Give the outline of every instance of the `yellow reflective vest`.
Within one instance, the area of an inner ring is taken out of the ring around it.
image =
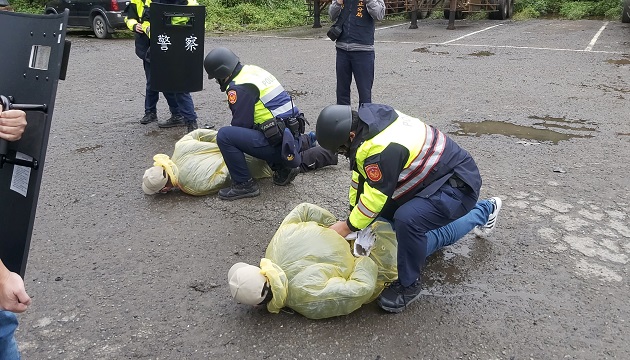
[[[272,74],[257,66],[253,65],[243,65],[242,69],[232,80],[226,89],[226,93],[228,93],[231,85],[253,84],[259,91],[259,100],[255,103],[254,114],[254,125],[260,125],[266,121],[277,117],[284,118],[293,115],[294,110],[294,106],[289,95],[278,81]]]

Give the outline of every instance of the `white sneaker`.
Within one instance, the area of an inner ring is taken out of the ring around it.
[[[482,226],[476,226],[473,230],[474,234],[479,237],[485,237],[489,235],[493,230],[496,226],[498,214],[501,208],[502,204],[502,200],[497,197],[493,197],[487,200],[492,203],[493,209],[488,218],[487,222]]]

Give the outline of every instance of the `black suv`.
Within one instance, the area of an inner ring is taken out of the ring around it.
[[[98,39],[110,38],[115,29],[121,29],[126,27],[124,20],[124,12],[130,0],[51,0],[46,4],[45,13],[48,14],[62,13],[65,9],[69,9],[69,14],[68,27],[80,27],[92,29]]]
[[[0,10],[8,11],[12,11],[12,9],[8,1],[6,0],[0,0]]]

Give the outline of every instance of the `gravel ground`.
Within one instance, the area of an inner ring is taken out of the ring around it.
[[[228,268],[237,260],[257,264],[282,218],[301,201],[318,204],[344,219],[350,171],[344,158],[339,165],[300,176],[285,189],[262,180],[260,197],[223,203],[216,196],[194,197],[179,193],[148,197],[141,191],[141,177],[155,153],[171,154],[175,142],[183,135],[183,128],[159,129],[156,124],[140,125],[144,99],[144,76],[131,39],[100,40],[74,32],[68,37],[73,41],[67,80],[60,82],[25,281],[34,304],[21,317],[17,337],[25,359],[597,359],[630,358],[627,336],[630,248],[628,158],[630,154],[630,64],[630,27],[620,22],[539,20],[531,21],[457,21],[455,30],[446,30],[446,20],[422,20],[414,31],[394,22],[377,31],[377,57],[373,101],[387,104],[422,119],[449,134],[475,157],[484,178],[482,197],[499,196],[505,201],[496,232],[487,241],[469,236],[432,257],[424,274],[423,297],[408,310],[396,315],[383,313],[374,302],[347,316],[315,321],[291,313],[272,314],[232,302],[226,280]],[[258,65],[275,74],[311,121],[311,130],[321,108],[335,101],[334,46],[325,36],[326,28],[250,34],[207,34],[204,53],[216,46],[230,46],[245,63]],[[225,97],[214,82],[205,80],[203,91],[192,94],[202,124],[229,125],[230,116]],[[168,117],[165,100],[160,100],[158,116]]]

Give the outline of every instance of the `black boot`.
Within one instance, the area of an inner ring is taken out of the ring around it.
[[[193,131],[198,129],[198,123],[197,121],[193,121],[191,122],[187,122],[187,133],[189,133]]]
[[[229,201],[243,198],[254,197],[258,196],[260,193],[257,183],[251,178],[250,180],[244,183],[238,184],[234,183],[231,187],[222,189],[219,190],[218,194],[220,199]]]
[[[157,117],[156,113],[151,112],[147,112],[140,121],[141,124],[148,124],[152,122],[158,121],[158,117]]]
[[[287,185],[292,182],[295,178],[300,172],[300,168],[283,168],[273,173],[273,183],[276,185],[283,186]]]
[[[414,282],[413,284],[407,287],[402,286],[398,280],[396,280],[383,290],[377,300],[377,304],[385,311],[397,313],[403,311],[409,305],[420,297],[421,289],[421,285],[419,281]]]
[[[161,128],[168,128],[180,126],[186,126],[185,118],[181,115],[172,115],[170,118],[164,121],[158,121],[158,127]]]

